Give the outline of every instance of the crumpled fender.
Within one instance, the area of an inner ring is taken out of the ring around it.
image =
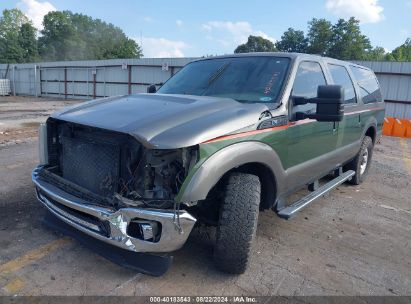
[[[285,178],[286,174],[281,163],[280,159],[277,154],[269,145],[255,141],[251,141],[233,144],[218,151],[208,158],[198,169],[189,180],[185,181],[181,193],[177,196],[176,201],[187,203],[206,199],[207,195],[212,188],[223,176],[227,172],[235,168],[248,163],[259,163],[264,165],[270,169],[275,177],[277,193],[281,193],[285,186]]]

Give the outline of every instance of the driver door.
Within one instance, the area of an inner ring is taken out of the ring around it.
[[[322,174],[326,174],[328,170],[332,170],[333,164],[327,163],[327,154],[335,150],[337,138],[336,122],[321,122],[311,119],[305,119],[297,120],[296,113],[301,112],[308,114],[312,114],[316,112],[316,104],[293,105],[293,99],[297,97],[302,98],[312,98],[317,96],[317,92],[318,86],[327,84],[326,78],[320,63],[315,61],[302,61],[299,65],[294,82],[289,104],[289,109],[291,126],[287,129],[288,135],[288,158],[287,169],[289,170],[290,176],[296,174],[295,179],[299,181],[303,185],[316,179]]]

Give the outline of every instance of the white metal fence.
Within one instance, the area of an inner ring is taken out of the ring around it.
[[[85,99],[143,92],[146,92],[147,87],[152,84],[160,84],[166,81],[186,64],[196,58],[178,58],[154,59],[144,58],[138,59],[87,61],[53,62],[30,64],[0,65],[0,78],[7,76],[11,83],[11,87],[13,95],[44,96],[52,96],[64,98],[80,98]]]

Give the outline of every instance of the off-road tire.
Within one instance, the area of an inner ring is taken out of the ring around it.
[[[245,273],[251,254],[253,240],[256,232],[258,217],[261,192],[261,187],[259,178],[255,175],[235,172],[228,176],[220,209],[219,218],[216,234],[216,243],[214,249],[214,264],[221,270],[228,273],[237,274]]]
[[[362,142],[360,150],[356,157],[349,163],[344,167],[345,171],[350,170],[355,171],[355,174],[349,182],[351,184],[358,185],[362,183],[365,179],[368,173],[369,168],[371,164],[372,157],[373,151],[373,142],[371,138],[367,136],[365,136]],[[364,165],[364,155],[367,155],[367,159],[365,169],[362,169],[362,165]]]

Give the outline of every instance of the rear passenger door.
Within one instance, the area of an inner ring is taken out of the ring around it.
[[[337,138],[336,149],[340,148],[355,142],[360,138],[361,129],[359,109],[358,99],[357,98],[354,87],[354,83],[350,75],[348,70],[345,66],[332,63],[328,63],[328,68],[334,84],[341,85],[344,89],[345,96],[344,105],[345,110],[344,113],[344,119],[336,125],[337,129]]]
[[[374,73],[367,69],[356,66],[351,66],[351,69],[356,82],[359,98],[360,110],[359,117],[361,125],[360,130],[359,136],[361,136],[366,124],[371,120],[376,119],[378,124],[377,129],[381,130],[384,119],[384,110],[383,99],[378,81]]]

